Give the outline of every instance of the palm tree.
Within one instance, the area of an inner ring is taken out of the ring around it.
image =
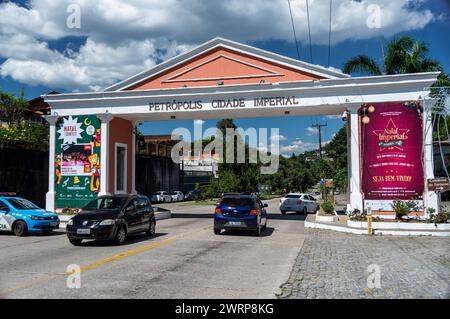
[[[410,37],[406,36],[402,36],[391,41],[387,47],[386,54],[383,58],[383,64],[381,65],[372,58],[366,55],[359,55],[350,59],[344,64],[343,71],[346,73],[363,73],[374,76],[386,74],[400,74],[426,72],[441,72],[433,86],[450,86],[450,80],[449,76],[445,74],[442,66],[438,61],[428,58],[428,54],[429,50],[427,45],[422,41],[415,41]]]

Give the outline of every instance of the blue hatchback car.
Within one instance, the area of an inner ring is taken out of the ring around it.
[[[50,233],[55,229],[59,228],[60,221],[58,215],[54,213],[52,213],[40,208],[30,201],[20,197],[12,196],[0,196],[0,231],[11,231],[18,236],[23,236],[29,233]]]
[[[261,202],[256,196],[250,195],[226,195],[221,198],[220,203],[215,207],[214,224],[214,234],[219,235],[222,229],[229,230],[250,230],[254,231],[255,235],[260,236],[267,226],[267,213],[265,209],[268,205]]]

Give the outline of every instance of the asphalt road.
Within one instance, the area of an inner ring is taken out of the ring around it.
[[[217,236],[213,234],[212,223],[212,206],[195,206],[175,204],[166,204],[173,211],[173,218],[159,221],[157,225],[157,235],[150,239],[143,235],[130,238],[124,245],[118,246],[103,242],[87,242],[79,247],[71,246],[63,231],[48,235],[30,236],[21,238],[8,234],[0,234],[0,298],[272,298],[289,276],[296,257],[306,236],[303,226],[304,216],[292,215],[283,216],[278,212],[278,199],[267,201],[269,205],[268,227],[262,237],[255,237],[250,233],[232,232]],[[67,267],[73,263],[81,267],[81,288],[67,288]]]

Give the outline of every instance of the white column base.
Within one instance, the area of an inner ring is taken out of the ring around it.
[[[426,196],[425,205],[426,203],[425,212],[428,218],[429,217],[428,214],[427,208],[434,208],[438,213],[440,210],[439,203],[439,199],[438,194],[437,194],[434,192],[427,192]]]
[[[350,203],[347,204],[347,211],[352,211],[355,209],[359,209],[357,210],[363,211],[363,198],[361,193],[353,191],[350,196]]]
[[[46,193],[46,210],[51,212],[55,212],[55,191],[50,191]]]

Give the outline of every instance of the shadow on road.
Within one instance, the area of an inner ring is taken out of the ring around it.
[[[234,236],[255,236],[253,232],[252,231],[244,230],[227,230],[223,232],[222,231],[221,235]],[[268,237],[272,235],[274,231],[274,228],[270,227],[267,227],[265,231],[263,231],[260,237]]]
[[[29,233],[24,236],[25,237],[49,237],[65,235],[67,233],[63,230],[56,230],[50,233]],[[5,236],[16,237],[12,231],[7,231],[3,232],[4,231],[0,232],[0,236]]]
[[[203,214],[199,213],[173,213],[172,211],[171,218],[207,218],[211,219],[214,218],[214,214],[207,213]]]
[[[143,232],[143,234],[130,235],[121,246],[125,246],[134,244],[146,241],[150,241],[155,239],[155,238],[167,235],[169,233],[156,233],[154,236],[150,237],[146,236]],[[91,240],[89,241],[84,242],[79,246],[92,247],[98,247],[113,246],[117,246],[112,241],[104,240]]]
[[[267,219],[270,220],[295,220],[304,221],[307,217],[307,215],[300,215],[293,213],[288,213],[285,215],[278,213],[268,213],[267,215]]]
[[[268,213],[267,215],[267,219],[278,220],[300,220],[302,221],[306,219],[307,215],[298,215],[294,213],[288,213],[285,215],[283,215],[279,213]],[[171,218],[197,218],[212,219],[214,218],[214,214],[204,213],[206,214],[192,213],[172,213]]]

